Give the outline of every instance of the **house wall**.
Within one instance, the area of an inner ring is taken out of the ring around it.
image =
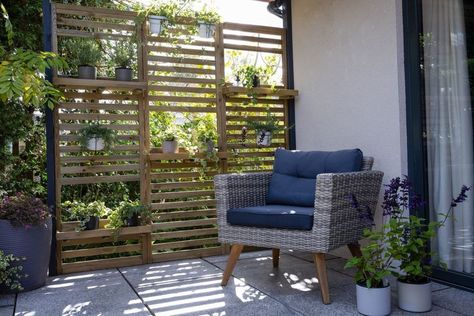
[[[293,40],[295,87],[301,93],[295,102],[296,122],[296,148],[302,150],[333,150],[359,147],[365,154],[375,157],[374,169],[383,171],[385,175],[384,182],[395,176],[407,173],[406,151],[405,104],[403,61],[403,30],[401,0],[292,0]],[[377,224],[381,224],[381,215],[377,216]]]

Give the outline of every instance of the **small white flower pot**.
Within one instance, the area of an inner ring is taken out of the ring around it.
[[[178,142],[176,141],[163,141],[162,145],[162,149],[163,153],[178,153],[179,148],[178,147]]]
[[[256,142],[258,146],[270,146],[272,142],[272,133],[268,131],[257,131],[256,136]]]
[[[99,151],[103,150],[105,147],[105,143],[103,139],[101,138],[93,137],[89,139],[87,143],[87,148],[88,150]]]
[[[148,18],[149,23],[149,27],[150,33],[155,34],[160,34],[162,29],[162,24],[167,18],[163,16],[159,16],[151,15]]]
[[[199,21],[199,37],[206,38],[211,38],[214,36],[215,30],[215,24],[206,23],[206,22]]]
[[[357,308],[358,312],[364,315],[371,316],[376,316],[389,315],[391,312],[391,294],[390,285],[383,288],[369,288],[356,284]]]
[[[411,284],[403,282],[399,280],[397,281],[398,297],[398,305],[400,309],[411,312],[427,312],[431,310],[432,306],[432,283],[430,282],[425,283],[421,284]]]

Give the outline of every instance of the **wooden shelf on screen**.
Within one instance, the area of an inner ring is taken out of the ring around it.
[[[74,240],[91,238],[106,237],[110,237],[114,235],[115,231],[112,229],[98,229],[94,230],[74,231],[61,232],[57,232],[56,237],[57,235],[57,240]],[[122,227],[118,234],[119,236],[132,235],[137,235],[142,234],[151,233],[151,225],[147,225],[143,226],[127,227]]]
[[[231,97],[239,95],[247,95],[251,93],[255,93],[257,97],[277,97],[280,99],[292,99],[298,96],[298,90],[287,89],[278,87],[274,88],[268,87],[258,87],[249,89],[244,87],[234,86],[224,86],[223,89],[223,94],[227,97]]]
[[[122,90],[133,90],[142,91],[147,89],[147,82],[137,81],[122,81],[110,79],[81,79],[73,77],[53,77],[53,84],[57,86],[61,86],[71,88],[81,88],[88,89],[93,88],[107,90],[107,89]]]

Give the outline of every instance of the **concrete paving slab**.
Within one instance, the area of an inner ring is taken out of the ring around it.
[[[15,301],[15,295],[13,294],[7,294],[3,295],[0,295],[0,307],[12,305],[14,305]]]
[[[14,312],[14,306],[2,306],[4,307],[0,307],[0,316],[12,316]]]
[[[264,250],[262,251],[244,252],[240,254],[240,259],[256,258],[261,257],[267,257],[272,255],[272,251],[270,250]],[[202,259],[204,260],[212,263],[223,262],[227,262],[229,255],[221,255],[220,256],[216,256],[206,257]]]
[[[22,293],[18,294],[16,309],[15,315],[29,316],[50,315],[129,315],[137,316],[150,315],[148,311],[137,295],[118,271],[110,270],[106,272],[92,273],[97,275],[97,278],[91,277],[91,273],[87,273],[71,275],[67,275],[49,279],[46,286],[30,292]]]
[[[464,315],[474,315],[474,293],[460,290],[453,288],[447,289],[433,292],[433,303],[439,306],[449,310],[457,312]]]
[[[197,278],[206,278],[223,275],[221,270],[213,265],[200,259],[191,259],[189,260],[173,261],[126,268],[120,268],[120,271],[127,280],[135,287],[139,285],[157,285],[172,283],[178,281]]]
[[[308,252],[304,252],[289,250],[285,250],[281,253],[289,254],[296,257],[307,261],[312,262],[314,261],[313,254]],[[326,259],[329,260],[335,259],[339,257],[337,257],[330,254],[326,254]]]

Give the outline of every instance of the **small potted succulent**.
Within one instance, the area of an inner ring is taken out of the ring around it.
[[[387,252],[396,260],[400,262],[399,270],[393,270],[393,275],[397,277],[398,304],[401,309],[411,312],[426,312],[432,309],[432,284],[430,278],[432,271],[431,258],[437,254],[429,249],[429,244],[435,236],[438,229],[443,226],[448,218],[454,217],[454,208],[467,199],[467,192],[470,188],[463,185],[458,196],[452,199],[451,205],[446,213],[440,213],[439,217],[444,219],[436,221],[428,221],[415,215],[406,214],[414,214],[425,204],[418,195],[412,191],[412,186],[407,177],[401,178],[397,177],[391,180],[385,192],[383,205],[384,215],[390,218],[387,224]]]
[[[22,272],[23,268],[20,264],[23,259],[16,257],[11,254],[6,254],[0,249],[0,294],[12,292],[17,292],[23,290],[20,280],[27,276]]]
[[[88,204],[76,201],[67,201],[62,204],[62,206],[65,211],[63,214],[67,214],[67,219],[71,220],[75,220],[80,221],[75,231],[88,230],[93,230],[99,228],[99,222],[100,218],[106,215],[110,212],[110,209],[106,207],[105,203],[100,201],[95,201]]]
[[[99,45],[96,40],[80,38],[76,38],[74,39],[70,39],[65,42],[66,57],[71,65],[76,65],[78,68],[78,77],[81,79],[97,79],[97,66],[101,59],[102,53]]]
[[[165,153],[178,153],[179,149],[178,144],[178,138],[175,132],[171,131],[167,131],[169,132],[166,132],[163,138],[162,145],[162,152]]]
[[[114,54],[112,58],[116,67],[115,70],[115,79],[122,81],[131,81],[133,77],[133,73],[132,66],[136,58],[136,51],[132,42],[123,41],[125,42],[116,42],[114,48]]]
[[[199,12],[197,16],[198,26],[198,33],[199,37],[206,38],[211,38],[213,37],[215,32],[216,24],[220,22],[220,17],[218,13],[214,11],[210,11],[205,8],[203,10]]]
[[[117,136],[115,131],[97,122],[98,123],[91,123],[79,131],[79,140],[81,147],[88,150],[95,151],[108,150],[116,142]]]
[[[52,221],[48,207],[39,199],[27,194],[20,193],[10,196],[4,196],[0,203],[0,248],[6,254],[12,255],[18,258],[24,258],[21,264],[23,267],[23,272],[29,277],[20,280],[21,285],[24,290],[32,290],[40,287],[44,285],[46,280],[49,264],[52,230]]]
[[[271,145],[274,132],[283,130],[287,129],[285,127],[279,124],[279,120],[277,117],[270,115],[272,114],[268,111],[266,116],[264,120],[252,120],[248,117],[246,124],[248,128],[255,130],[256,134],[256,145],[261,146],[267,147]]]
[[[150,223],[151,219],[151,213],[150,209],[142,204],[138,201],[128,201],[120,203],[119,207],[113,210],[109,213],[108,220],[107,228],[111,228],[115,230],[118,230],[123,227],[132,227],[142,225],[146,225]]]

